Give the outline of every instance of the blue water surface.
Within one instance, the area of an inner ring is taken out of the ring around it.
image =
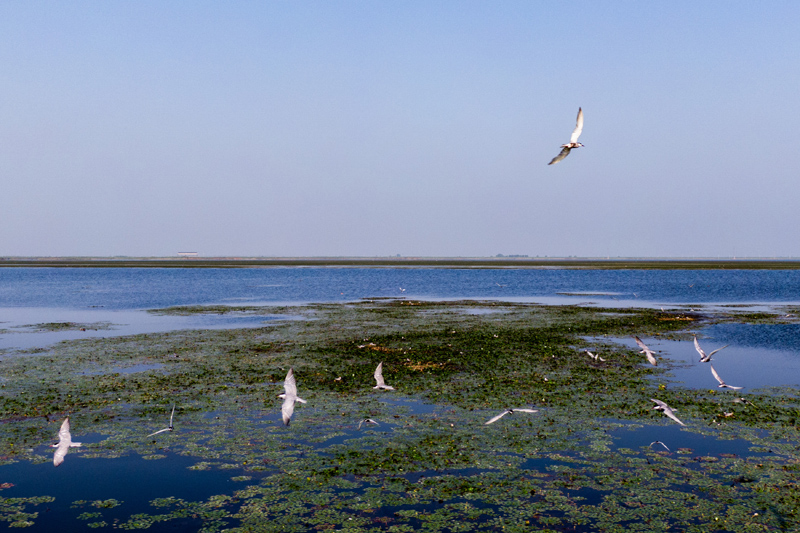
[[[485,299],[612,306],[711,306],[728,304],[771,307],[800,301],[800,270],[597,270],[551,269],[337,268],[247,268],[243,269],[109,268],[1,268],[0,273],[0,357],[32,356],[24,350],[64,340],[179,329],[265,326],[288,318],[281,315],[234,313],[183,317],[155,315],[144,310],[181,305],[226,304],[230,305],[291,304],[352,301],[364,298]],[[45,493],[56,498],[53,502],[28,509],[38,514],[33,531],[85,531],[90,520],[79,513],[98,511],[90,503],[75,504],[76,500],[119,499],[120,506],[99,511],[111,528],[138,512],[155,512],[149,502],[158,497],[175,496],[189,500],[203,500],[214,494],[231,493],[246,484],[233,478],[242,471],[194,471],[187,468],[199,459],[170,455],[164,460],[146,460],[136,455],[107,460],[84,457],[84,450],[75,450],[58,470],[49,463],[34,464],[21,463],[0,467],[0,474],[9,487],[2,492],[5,498]],[[787,318],[787,324],[722,323],[693,330],[707,351],[731,344],[713,357],[716,370],[730,383],[744,388],[737,392],[720,391],[720,405],[738,395],[756,393],[760,387],[798,386],[800,371],[800,325]],[[655,439],[667,443],[674,455],[678,447],[691,448],[692,456],[724,453],[751,456],[746,440],[726,441],[693,433],[655,415],[651,426],[613,431],[613,446],[642,449]],[[665,386],[716,390],[716,384],[707,363],[700,363],[692,340],[674,340],[658,336],[644,338],[670,373],[653,377]],[[634,350],[633,339],[588,339],[586,348],[601,349],[603,356],[612,361],[619,344]],[[200,518],[190,517],[152,525],[150,531],[196,531],[203,526]],[[35,324],[69,321],[87,325],[86,330],[40,331]],[[550,463],[527,461],[523,468],[537,468]],[[688,424],[706,423],[681,412]],[[276,409],[270,413],[276,424],[280,415]],[[749,397],[757,409],[758,396]],[[379,430],[388,431],[392,424],[384,424]]]
[[[276,267],[266,268],[0,268],[0,307],[26,307],[144,309],[183,305],[223,303],[290,303],[347,301],[361,298],[398,296],[433,299],[482,298],[514,300],[555,297],[590,298],[596,301],[628,300],[666,304],[745,303],[786,303],[800,301],[800,270],[606,270],[548,269],[359,268]]]
[[[183,316],[158,316],[143,311],[181,305],[225,304],[229,305],[292,304],[353,301],[364,298],[486,299],[554,304],[582,304],[606,306],[709,306],[720,305],[773,306],[800,302],[800,270],[639,270],[415,268],[287,267],[247,268],[21,268],[0,268],[0,350],[21,350],[46,346],[64,340],[188,329],[259,327],[288,317],[237,313]],[[725,354],[730,361],[737,350],[752,349],[781,350],[800,362],[800,325],[749,326],[734,324],[715,326],[705,334],[732,345]],[[39,331],[34,325],[48,322],[111,323],[111,328],[56,331]],[[772,378],[761,381],[759,387],[774,382]],[[751,352],[747,352],[752,365],[756,360]],[[688,358],[694,347],[687,345]]]

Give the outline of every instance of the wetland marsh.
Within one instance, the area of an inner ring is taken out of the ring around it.
[[[794,386],[772,386],[728,393],[713,386],[693,388],[674,383],[675,373],[686,366],[685,358],[670,356],[672,343],[691,344],[691,333],[724,330],[726,324],[786,322],[781,313],[753,316],[736,309],[715,312],[543,305],[494,301],[427,301],[412,299],[373,299],[351,302],[242,308],[249,314],[293,318],[240,329],[186,330],[64,341],[32,355],[4,355],[0,361],[0,521],[31,530],[137,529],[180,531],[791,531],[800,527],[799,444],[800,399]],[[289,367],[294,368],[299,392],[309,403],[297,407],[290,427],[281,424],[279,392]],[[73,440],[85,442],[54,469],[51,444],[65,415],[70,414]],[[659,343],[659,367],[652,367],[626,340],[633,334]],[[668,402],[688,426],[682,428],[651,408],[650,397]],[[483,423],[507,407],[532,407],[539,413],[507,416],[488,427]],[[385,378],[396,391],[374,391],[372,373],[382,360]],[[163,314],[210,314],[220,309],[186,306],[158,310]],[[144,437],[165,426],[172,404],[177,404],[173,432]],[[606,362],[589,359],[584,350],[600,351]],[[365,417],[380,424],[356,428]],[[649,446],[658,439],[670,450]]]

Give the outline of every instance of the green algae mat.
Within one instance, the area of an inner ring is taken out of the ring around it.
[[[618,342],[633,335],[688,340],[702,325],[721,320],[748,320],[745,316],[487,302],[423,302],[407,300],[365,300],[357,303],[242,309],[248,313],[285,314],[287,321],[249,329],[187,331],[64,342],[33,354],[4,353],[0,367],[0,522],[34,531],[136,529],[163,531],[792,531],[800,529],[799,444],[800,400],[795,389],[777,388],[755,393],[667,387],[672,364],[668,354],[659,354],[659,367],[650,366],[641,353]],[[282,425],[279,395],[288,369],[293,367],[300,395],[309,403],[297,404],[290,427]],[[77,448],[71,448],[60,468],[53,467],[53,447],[61,423],[68,414]],[[682,427],[653,409],[652,397],[668,403],[687,426]],[[177,314],[224,312],[228,309],[198,307],[157,310]],[[390,391],[374,390],[373,372],[380,361]],[[511,413],[489,426],[484,423],[507,408],[533,408],[537,413]],[[166,427],[174,404],[174,431],[147,436]],[[586,356],[586,349],[598,350],[605,361]]]

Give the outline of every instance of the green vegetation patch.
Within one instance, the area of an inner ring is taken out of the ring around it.
[[[325,304],[281,309],[282,313],[314,317],[260,328],[172,332],[60,343],[42,355],[5,360],[0,395],[0,457],[4,461],[51,462],[51,444],[64,417],[69,413],[75,441],[89,433],[102,435],[101,441],[71,450],[65,461],[137,455],[167,467],[176,454],[193,460],[174,475],[193,477],[219,471],[230,482],[204,501],[187,501],[178,495],[150,500],[149,507],[136,509],[113,499],[73,502],[74,515],[94,528],[113,521],[117,529],[155,529],[189,521],[205,531],[298,531],[321,530],[376,531],[709,531],[787,531],[800,527],[798,490],[800,406],[795,389],[772,389],[745,395],[745,404],[732,392],[664,387],[672,363],[665,356],[658,367],[649,366],[641,353],[614,343],[613,339],[633,335],[688,339],[687,330],[712,321],[736,319],[736,313],[711,317],[695,312],[592,308],[464,301],[366,300],[349,304]],[[288,369],[294,368],[299,394],[309,403],[297,405],[289,428],[281,423],[279,394]],[[6,499],[0,517],[13,524],[35,525],[37,514],[30,508],[48,499]],[[696,451],[680,442],[682,434],[720,443],[733,438],[751,445],[735,452]],[[669,450],[650,448],[646,432],[656,427],[676,430]],[[688,426],[682,429],[652,408],[654,396],[674,407]],[[373,372],[380,361],[391,391],[374,390]],[[538,413],[512,413],[488,426],[486,421],[508,408],[531,407]],[[620,430],[642,433],[642,443],[621,445]],[[159,364],[158,370],[124,374],[113,369]],[[174,431],[148,436],[166,425],[175,404]],[[605,361],[591,360],[584,351],[600,345]]]
[[[107,322],[79,323],[70,322],[50,322],[44,323],[14,326],[15,329],[29,329],[40,332],[47,331],[75,331],[98,330],[109,330],[113,329],[114,324]]]

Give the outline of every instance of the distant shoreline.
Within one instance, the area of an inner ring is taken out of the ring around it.
[[[756,269],[779,270],[800,269],[800,259],[733,258],[625,258],[611,259],[589,258],[529,258],[509,257],[481,258],[369,257],[277,257],[273,258],[195,257],[134,258],[126,257],[0,257],[0,267],[117,268],[254,268],[287,267],[432,268],[475,268],[498,269],[506,268],[521,269],[565,268],[574,269],[661,269],[665,270],[684,269]]]

